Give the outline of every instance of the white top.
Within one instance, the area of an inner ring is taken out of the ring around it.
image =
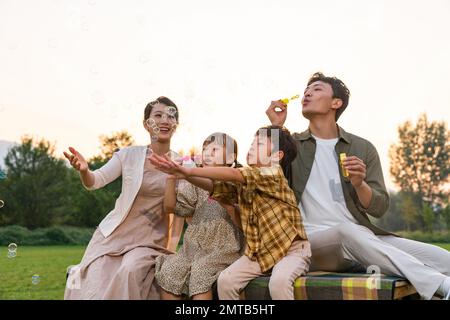
[[[122,188],[121,193],[117,199],[114,208],[99,224],[99,228],[104,237],[108,237],[125,219],[129,212],[138,193],[142,183],[145,162],[147,155],[147,146],[133,146],[124,148],[114,153],[112,158],[103,166],[93,172],[95,179],[93,186],[89,187],[84,186],[86,189],[91,190],[99,189],[113,181],[122,175]],[[175,152],[171,151],[172,157],[176,156]]]
[[[358,223],[346,206],[340,178],[340,174],[338,164],[339,162],[334,148],[339,138],[331,139],[321,139],[314,136],[316,143],[316,149],[315,156],[311,172],[300,201],[299,206],[301,212],[306,233],[310,234],[318,231],[322,231],[342,223],[349,222]]]

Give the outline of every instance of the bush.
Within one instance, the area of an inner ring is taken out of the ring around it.
[[[406,231],[400,231],[396,233],[405,238],[422,242],[431,243],[450,243],[450,232],[446,231],[436,231],[432,233],[420,231],[414,231],[410,232]]]
[[[8,245],[11,243],[21,243],[23,239],[26,239],[29,235],[30,231],[26,228],[21,226],[14,225],[12,226],[4,227],[0,227],[0,244],[3,245]]]
[[[29,246],[38,245],[87,245],[91,238],[94,231],[92,228],[82,228],[63,226],[58,226],[47,228],[36,229],[31,231],[24,227],[15,225],[13,226],[0,227],[0,245],[5,246],[9,245],[11,243],[15,243],[19,245],[31,245]]]

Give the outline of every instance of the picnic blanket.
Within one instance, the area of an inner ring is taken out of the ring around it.
[[[405,281],[405,278],[377,274],[355,273],[312,272],[304,276],[297,278],[294,284],[294,296],[295,300],[392,300],[394,296],[395,283],[398,281]],[[246,300],[270,300],[270,293],[268,288],[269,276],[263,276],[252,280],[244,290]]]

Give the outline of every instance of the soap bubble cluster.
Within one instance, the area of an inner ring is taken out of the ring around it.
[[[37,274],[36,274],[32,276],[32,284],[35,285],[39,284],[41,279],[41,277]]]
[[[15,258],[17,255],[17,248],[18,248],[17,244],[13,243],[10,243],[8,246],[8,253],[7,257],[10,258]]]

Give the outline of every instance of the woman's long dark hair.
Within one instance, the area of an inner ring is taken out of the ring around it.
[[[155,105],[159,103],[163,104],[169,107],[173,107],[176,109],[176,113],[174,115],[178,124],[179,120],[179,115],[178,108],[174,102],[168,98],[163,96],[161,96],[154,101],[153,101],[147,104],[144,111],[144,120],[150,119],[149,118],[152,110]]]
[[[259,136],[261,132],[260,130],[264,130],[267,132],[266,135],[271,141],[273,147],[271,152],[283,151],[284,155],[280,162],[283,172],[288,182],[290,187],[292,188],[292,172],[291,165],[292,161],[296,158],[297,154],[297,148],[295,140],[292,137],[289,131],[285,128],[280,126],[271,125],[260,128],[256,133],[256,136]],[[279,140],[278,145],[280,150],[273,150],[277,144],[272,141],[272,135],[278,136]],[[273,133],[277,132],[277,134]]]

